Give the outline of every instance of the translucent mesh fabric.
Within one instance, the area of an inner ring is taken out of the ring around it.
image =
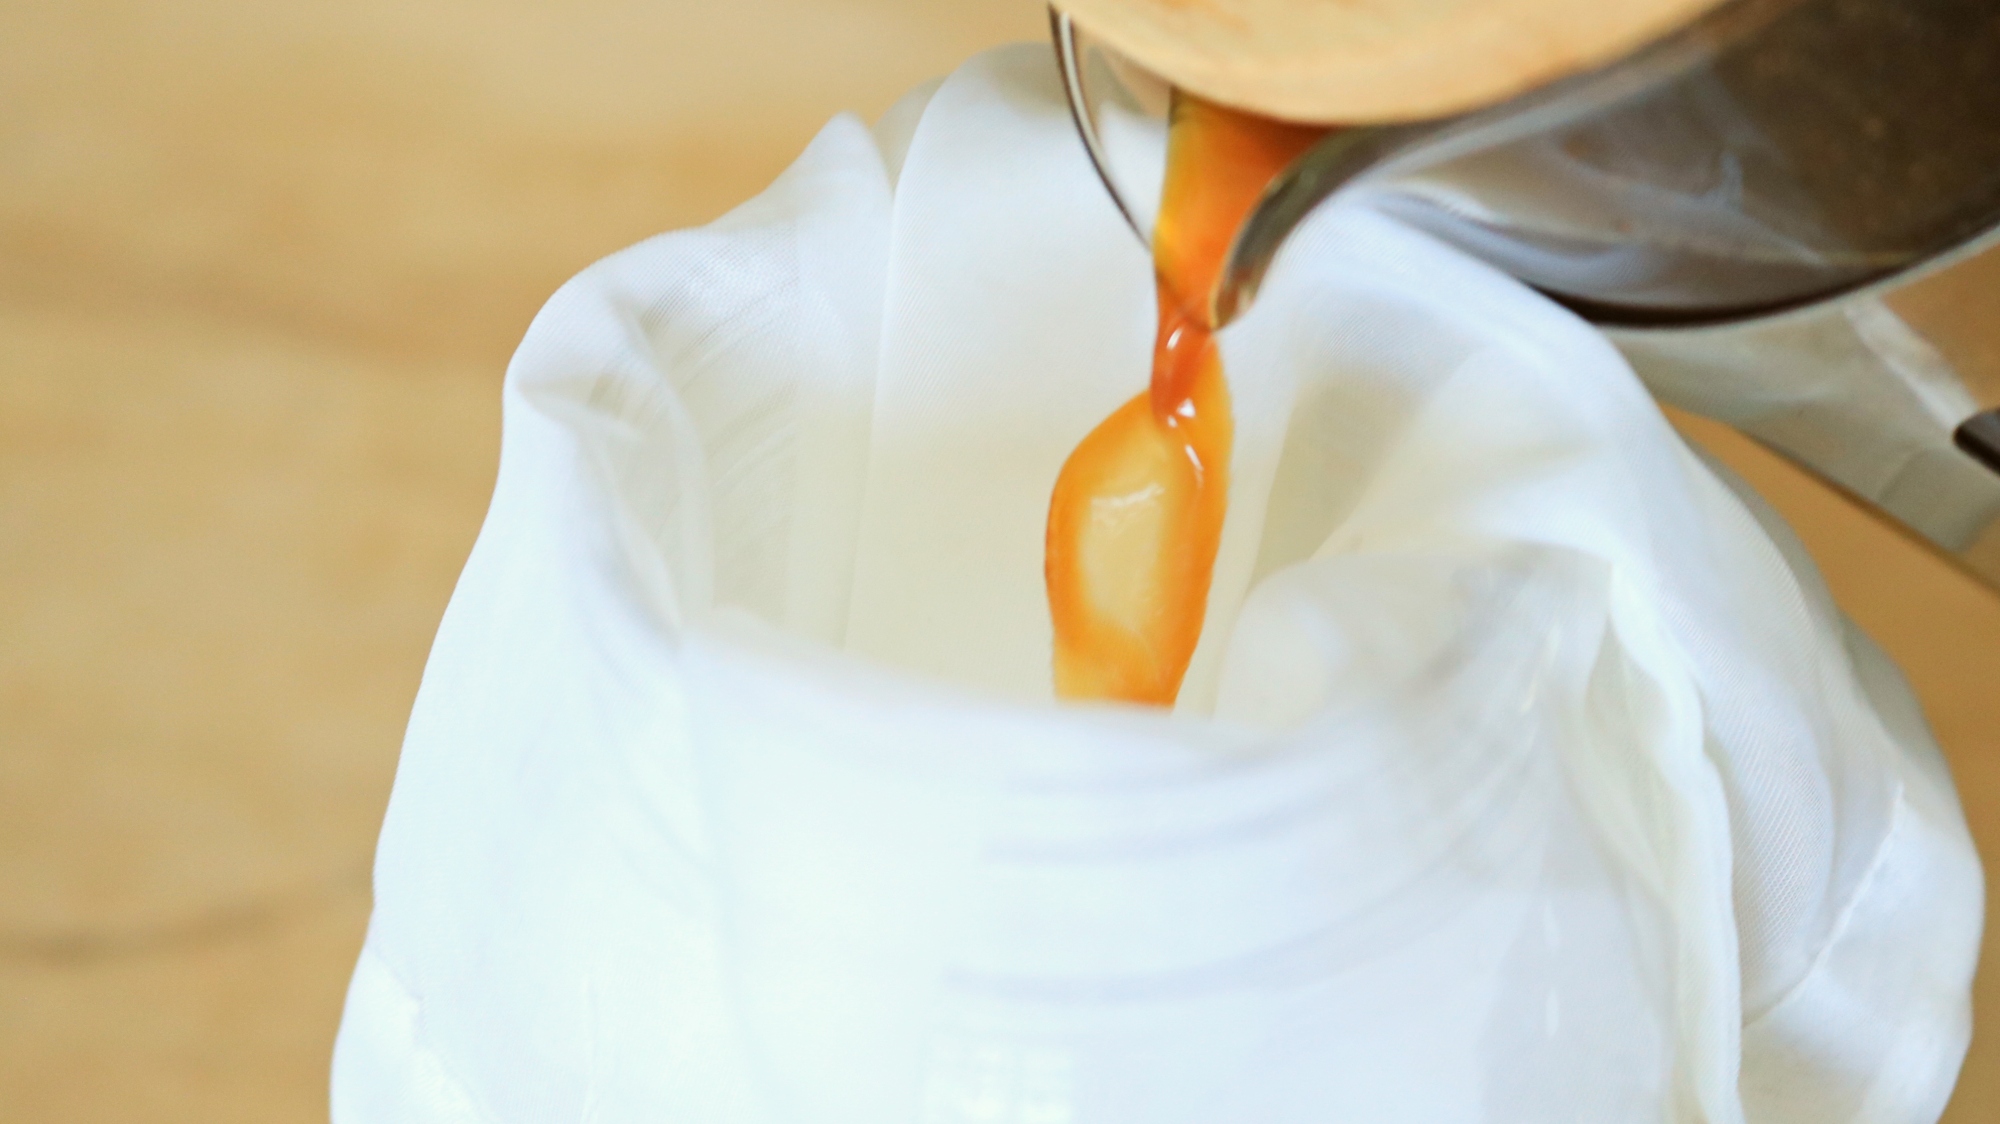
[[[901,109],[881,138],[838,118],[771,190],[711,227],[655,238],[587,270],[538,316],[508,374],[502,465],[491,512],[437,635],[378,850],[376,907],[335,1056],[335,1121],[673,1120],[719,1124],[1116,1124],[1621,1121],[1922,1121],[1935,1116],[1965,1044],[1966,991],[1978,929],[1978,871],[1942,769],[1904,690],[1831,611],[1805,564],[1683,447],[1608,343],[1528,290],[1374,214],[1335,206],[1299,233],[1250,316],[1223,339],[1241,425],[1227,529],[1202,649],[1178,714],[1053,704],[1040,564],[1047,489],[1071,444],[1143,382],[1151,309],[1146,262],[1089,176],[1043,50],[986,54]]]

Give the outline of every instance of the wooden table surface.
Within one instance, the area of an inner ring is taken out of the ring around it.
[[[71,0],[0,7],[0,1117],[18,1123],[323,1121],[326,1066],[344,985],[366,921],[368,861],[426,647],[492,487],[502,366],[540,300],[587,262],[657,231],[702,222],[762,187],[836,110],[878,114],[902,91],[991,43],[1041,36],[1043,12],[1027,0],[737,0],[727,5],[650,0],[358,0],[342,5]],[[1692,425],[1793,518],[1844,604],[1908,669],[1951,756],[1982,847],[2000,856],[2000,602],[1722,429]],[[1979,1039],[1949,1121],[1971,1124],[2000,1116],[2000,1034]]]

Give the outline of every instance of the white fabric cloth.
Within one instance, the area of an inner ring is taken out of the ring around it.
[[[1152,315],[1148,264],[1091,177],[1041,47],[984,54],[868,129],[837,118],[770,190],[710,227],[655,238],[585,271],[538,316],[508,373],[502,461],[491,513],[436,637],[376,858],[376,908],[335,1053],[336,1122],[652,1121],[716,1124],[1066,1124],[1932,1121],[1964,1052],[1982,882],[1946,770],[1895,670],[1845,626],[1783,528],[1689,453],[1603,338],[1522,286],[1359,207],[1326,209],[1287,247],[1253,313],[1223,336],[1239,424],[1230,513],[1204,638],[1178,714],[1052,703],[1040,550],[1048,492],[1069,448],[1145,380]]]

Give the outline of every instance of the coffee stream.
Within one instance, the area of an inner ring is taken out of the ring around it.
[[[1159,317],[1150,387],[1114,412],[1078,445],[1059,474],[1047,523],[1045,574],[1054,630],[1054,678],[1058,697],[1173,705],[1199,639],[1227,505],[1233,425],[1229,395],[1215,338],[1214,292],[1236,234],[1271,181],[1327,132],[1236,111],[1175,91],[1170,107],[1166,174],[1153,248]]]

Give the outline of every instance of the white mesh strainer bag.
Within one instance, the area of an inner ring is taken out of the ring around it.
[[[1784,529],[1684,448],[1613,349],[1585,325],[1512,281],[1361,209],[1329,208],[1293,240],[1250,316],[1223,337],[1239,424],[1230,513],[1203,641],[1177,714],[1052,703],[1040,550],[1048,494],[1067,450],[1145,381],[1152,315],[1148,264],[1091,177],[1041,48],[987,54],[900,105],[876,132],[837,118],[772,189],[708,228],[661,236],[592,267],[550,301],[509,369],[502,463],[491,512],[437,636],[378,848],[375,912],[336,1049],[337,1122],[667,1121],[681,1124],[1204,1124],[1931,1121],[1965,1049],[1981,881],[1947,773],[1895,671],[1845,626]]]

